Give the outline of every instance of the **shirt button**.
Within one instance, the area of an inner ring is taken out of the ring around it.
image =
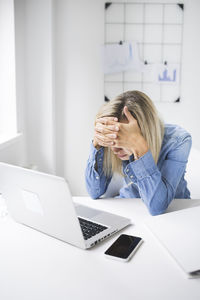
[[[126,172],[127,172],[128,174],[129,170],[128,168]]]
[[[102,161],[101,157],[99,160],[100,161]]]
[[[99,176],[96,176],[97,181],[99,178]]]
[[[130,178],[133,178],[133,175],[131,175]]]

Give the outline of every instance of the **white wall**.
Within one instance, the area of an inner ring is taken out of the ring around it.
[[[59,63],[57,69],[56,78],[61,79],[60,84],[58,81],[57,92],[60,97],[56,97],[56,101],[62,101],[64,110],[64,121],[59,128],[63,132],[65,155],[64,163],[65,177],[69,181],[73,194],[77,195],[86,193],[84,183],[84,171],[89,149],[89,145],[93,132],[94,117],[98,108],[103,102],[103,75],[101,67],[100,45],[103,44],[104,37],[103,35],[104,31],[103,26],[104,6],[102,1],[87,0],[83,1],[61,1],[56,1],[56,34],[57,38],[56,43],[56,58]]]
[[[73,195],[80,195],[86,194],[84,179],[84,171],[89,151],[89,147],[93,134],[93,126],[95,114],[103,102],[103,76],[101,62],[100,48],[104,40],[104,1],[100,0],[46,0],[42,1],[20,0],[26,2],[25,17],[25,90],[25,102],[28,154],[29,163],[38,165],[41,170],[53,172],[55,167],[57,174],[64,175],[69,182]],[[200,19],[198,15],[200,11],[200,0],[186,0],[185,4],[184,45],[183,49],[182,102],[174,104],[165,103],[157,105],[165,122],[176,123],[181,125],[191,132],[194,146],[200,149],[200,141],[199,134],[200,120],[198,116],[200,109],[199,95],[198,91],[200,62],[198,56],[200,52],[200,36],[197,31],[200,26]]]
[[[46,0],[41,1],[39,0],[16,0],[15,5],[16,33],[17,42],[16,40],[17,62],[18,62],[17,75],[18,79],[17,86],[20,94],[23,99],[23,108],[19,111],[19,115],[23,111],[24,115],[25,129],[24,133],[26,138],[27,164],[37,166],[40,170],[51,173],[55,173],[55,158],[54,135],[54,102],[53,85],[52,62],[52,1]]]

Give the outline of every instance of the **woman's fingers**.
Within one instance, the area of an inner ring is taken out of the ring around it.
[[[108,141],[102,140],[104,139],[98,138],[96,135],[95,138],[97,142],[100,146],[106,147],[110,147],[114,145],[113,143],[115,142]]]
[[[104,142],[109,142],[107,143],[114,142],[112,141],[116,138],[111,136],[112,137],[110,137],[106,135],[99,134],[98,132],[95,132],[95,137],[103,141]]]
[[[119,132],[119,127],[117,127],[117,130],[115,126],[106,126],[99,123],[97,123],[95,127],[95,130],[100,133],[107,135],[108,134],[115,134],[117,137],[118,130]]]
[[[95,131],[95,139],[97,139],[102,142],[106,144],[108,146],[114,145],[114,139],[115,139],[114,135],[111,134],[110,136],[108,135],[103,135]]]
[[[113,132],[108,131],[110,132],[108,133],[103,132],[103,133],[95,129],[95,135],[97,135],[101,137],[102,139],[105,138],[105,140],[112,140],[117,138],[117,133]]]
[[[98,118],[97,117],[96,122],[106,125],[116,125],[116,124],[118,121],[118,119],[113,117],[101,117],[103,118]]]
[[[126,107],[125,105],[123,111],[129,123],[130,122],[137,122],[137,121],[133,116],[128,109],[127,105]]]
[[[96,120],[95,128],[100,132],[105,133],[109,133],[111,131],[115,131],[115,132],[119,131],[120,126],[118,122],[108,121],[104,120],[100,118]]]
[[[116,132],[119,131],[119,126],[118,119],[114,117],[103,117],[101,118],[97,118],[95,124],[95,130],[103,134],[113,133],[112,132],[112,131]]]
[[[96,141],[100,146],[109,147],[113,146],[114,145],[114,141],[113,140],[117,138],[117,134],[119,130],[118,121],[118,119],[114,117],[104,117],[100,118],[97,118],[95,122],[95,134],[94,136]]]

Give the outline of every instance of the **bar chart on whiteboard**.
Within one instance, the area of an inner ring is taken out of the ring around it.
[[[104,74],[104,91],[105,101],[109,101],[118,95],[129,90],[139,90],[145,93],[155,102],[167,102],[176,103],[181,101],[181,80],[182,58],[183,36],[184,14],[184,4],[180,3],[156,3],[128,2],[124,3],[120,2],[107,2],[105,5],[104,28],[103,62]]]

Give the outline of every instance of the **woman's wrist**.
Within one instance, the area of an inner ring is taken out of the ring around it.
[[[146,141],[143,136],[139,136],[137,140],[137,144],[131,147],[131,150],[134,156],[135,161],[136,160],[138,159],[149,151],[149,148]]]
[[[92,141],[94,147],[98,150],[99,150],[101,146],[99,146],[95,139]]]

